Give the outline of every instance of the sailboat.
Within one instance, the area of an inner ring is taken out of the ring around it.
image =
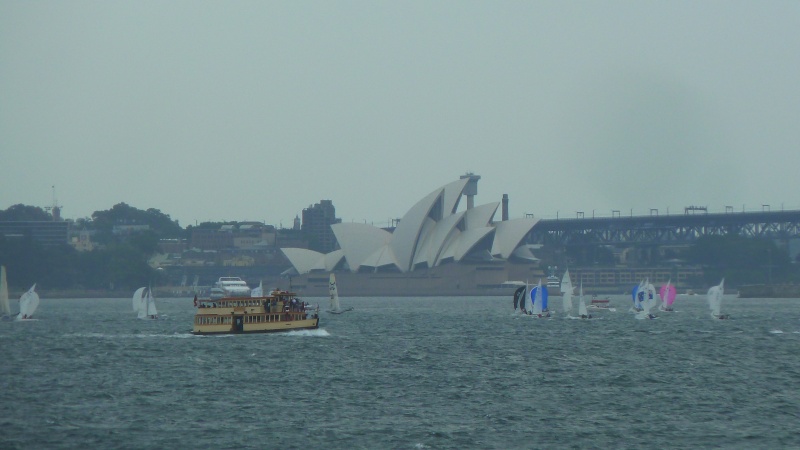
[[[641,309],[636,312],[636,319],[655,319],[658,317],[650,313],[651,309],[656,306],[655,293],[655,287],[646,279],[640,284],[640,288],[636,295],[635,302],[638,301],[638,305]]]
[[[666,284],[662,286],[659,292],[662,302],[660,309],[661,311],[670,312],[674,312],[673,306],[677,293],[677,291],[674,285],[671,285],[671,279]]]
[[[645,297],[644,287],[646,284],[645,280],[642,280],[638,285],[634,286],[631,293],[633,302],[633,305],[631,309],[631,312],[637,313],[642,311],[642,302],[644,301]]]
[[[565,314],[569,314],[572,309],[572,297],[574,288],[571,281],[569,274],[569,270],[567,269],[564,274],[561,281],[560,289],[562,293],[563,309]]]
[[[588,313],[586,305],[584,301],[583,294],[582,281],[579,289],[578,310],[578,314],[581,319],[590,319],[593,317]]]
[[[19,301],[19,306],[20,310],[16,320],[31,320],[33,315],[39,304],[40,300],[38,295],[35,291],[36,284],[34,284],[27,292],[22,295]]]
[[[11,313],[10,308],[8,287],[7,283],[6,270],[5,266],[0,266],[0,319],[7,320],[11,319]]]
[[[156,307],[155,300],[152,289],[148,287],[146,301],[146,314],[148,319],[158,319],[158,313]]]
[[[262,297],[263,295],[263,280],[260,282],[258,287],[251,290],[251,292],[250,296],[253,297]]]
[[[513,304],[515,313],[518,310],[524,314],[527,314],[527,310],[525,304],[527,296],[528,285],[527,282],[524,286],[521,286],[516,289],[513,295]]]
[[[712,318],[717,319],[728,319],[729,315],[721,313],[721,306],[724,290],[724,277],[719,285],[711,287],[708,291],[707,296],[711,313]]]
[[[148,288],[144,287],[139,287],[134,293],[132,297],[132,308],[134,312],[138,312],[141,308],[142,303],[144,298],[144,291]]]
[[[541,284],[541,278],[537,284],[538,285],[531,289],[530,298],[532,303],[531,312],[533,316],[541,318],[546,317],[550,317],[550,313],[547,310],[547,288]]]
[[[653,284],[649,282],[649,279],[647,279],[644,288],[645,297],[644,301],[647,305],[647,309],[650,310],[654,309],[657,305],[656,295],[656,290]]]
[[[338,290],[335,275],[331,272],[329,279],[330,306],[331,309],[326,312],[337,314],[341,314],[341,313],[353,310],[353,307],[342,308],[339,301]]]
[[[636,319],[655,319],[658,317],[651,313],[651,303],[647,301],[642,303],[642,310],[636,313]]]
[[[151,288],[141,287],[134,292],[132,299],[132,305],[134,312],[137,312],[138,319],[158,319],[158,314]]]

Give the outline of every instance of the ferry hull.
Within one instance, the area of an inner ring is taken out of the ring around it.
[[[312,318],[310,319],[264,323],[244,324],[241,330],[237,330],[234,326],[226,324],[224,325],[194,325],[193,334],[198,335],[238,334],[272,333],[309,329],[318,329],[319,318]]]

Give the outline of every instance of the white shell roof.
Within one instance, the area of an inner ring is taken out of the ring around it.
[[[455,228],[464,216],[464,212],[460,212],[446,217],[438,223],[429,240],[427,248],[422,250],[426,253],[429,268],[435,266],[438,261],[439,256],[447,240],[447,238],[454,234],[454,229],[456,234],[460,231]]]
[[[360,265],[360,267],[370,267],[376,269],[382,267],[394,265],[399,267],[396,259],[389,245],[385,245],[377,250],[363,261]]]
[[[406,272],[411,269],[412,262],[418,260],[414,256],[419,250],[418,245],[426,238],[422,234],[423,228],[431,211],[438,201],[442,201],[442,217],[432,217],[435,222],[451,215],[457,207],[464,188],[469,180],[465,178],[448,184],[434,191],[414,205],[402,218],[394,232],[391,244],[392,249],[401,272]]]
[[[300,248],[280,248],[283,253],[294,267],[299,274],[307,273],[320,267],[320,266],[324,268],[324,254],[311,250]]]
[[[377,227],[361,223],[339,223],[330,225],[332,230],[352,272],[357,272],[360,265],[363,261],[377,250],[388,244],[392,239],[392,233]]]
[[[403,216],[393,233],[363,223],[341,223],[330,225],[341,249],[325,255],[306,249],[281,249],[299,274],[315,270],[333,270],[345,258],[351,271],[356,272],[362,267],[376,269],[394,266],[401,272],[407,272],[419,266],[434,267],[446,260],[460,261],[476,249],[482,241],[486,247],[491,241],[491,255],[486,251],[486,258],[497,257],[508,259],[512,254],[527,259],[533,255],[520,249],[515,253],[521,241],[539,220],[527,218],[493,223],[492,220],[501,202],[484,204],[462,212],[455,212],[468,181],[465,177],[435,190],[419,201]]]
[[[477,206],[471,209],[466,211],[465,224],[467,229],[477,228],[489,226],[496,211],[500,204],[500,202],[494,202]]]
[[[428,263],[428,250],[432,237],[433,232],[437,225],[435,221],[430,218],[426,218],[421,231],[416,253],[414,257],[413,266],[415,267],[419,264]]]
[[[519,258],[528,260],[534,262],[539,260],[535,255],[532,250],[531,246],[527,245],[523,245],[515,249],[512,255]]]
[[[339,263],[344,255],[343,250],[338,250],[324,254],[311,250],[299,248],[282,248],[281,250],[294,266],[298,273],[307,273],[313,271],[332,271]]]
[[[457,246],[454,250],[453,256],[456,262],[462,260],[486,235],[495,231],[495,227],[484,227],[467,230],[461,233],[459,241]]]
[[[437,201],[439,201],[445,189],[440,188],[427,196],[414,205],[402,218],[400,222],[394,231],[390,246],[394,254],[401,272],[407,272],[410,268],[412,257],[416,249],[420,237],[420,233],[431,210]]]
[[[502,221],[495,224],[496,231],[491,253],[494,256],[498,256],[507,259],[525,236],[533,227],[538,221],[538,219],[532,218],[522,218],[505,221]]]
[[[447,216],[456,212],[460,200],[464,189],[469,181],[468,177],[448,184],[443,187],[444,191],[444,199],[443,216]]]
[[[339,249],[324,255],[324,266],[325,270],[330,272],[337,266],[344,256],[344,251],[341,249]]]

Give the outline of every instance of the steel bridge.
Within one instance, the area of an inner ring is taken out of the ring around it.
[[[689,244],[703,236],[716,235],[738,235],[746,237],[786,240],[800,238],[800,211],[721,213],[712,213],[690,214],[687,207],[687,214],[660,216],[656,215],[624,217],[559,219],[542,219],[534,226],[529,235],[528,244],[563,245],[579,245],[584,244],[622,246],[645,245],[676,245]]]

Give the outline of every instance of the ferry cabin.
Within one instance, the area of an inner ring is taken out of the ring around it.
[[[215,334],[261,333],[308,329],[317,329],[319,321],[318,311],[307,311],[303,303],[296,299],[294,293],[284,292],[273,292],[270,296],[260,297],[245,297],[199,300],[194,320],[193,333],[198,335]]]

